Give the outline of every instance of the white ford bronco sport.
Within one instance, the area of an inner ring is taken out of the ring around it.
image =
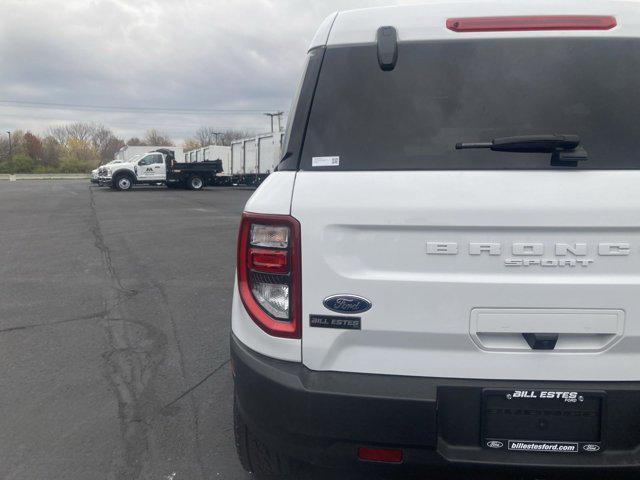
[[[257,473],[282,475],[301,462],[331,466],[394,464],[393,468],[446,465],[640,470],[640,3],[628,1],[577,1],[450,2],[340,12],[327,19],[313,40],[301,84],[292,108],[281,164],[247,202],[240,227],[231,338],[237,448],[244,467]]]

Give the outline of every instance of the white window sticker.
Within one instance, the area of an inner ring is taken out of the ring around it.
[[[340,162],[340,156],[326,156],[324,157],[312,157],[312,167],[328,167],[339,166]]]

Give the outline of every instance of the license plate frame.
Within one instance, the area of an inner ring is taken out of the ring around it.
[[[602,452],[605,447],[603,420],[606,409],[606,393],[601,391],[573,391],[553,389],[485,389],[482,394],[481,411],[481,444],[484,449],[514,453],[594,454]]]

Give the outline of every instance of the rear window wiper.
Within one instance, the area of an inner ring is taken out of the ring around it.
[[[580,146],[580,139],[578,135],[537,135],[519,136],[495,138],[490,142],[462,143],[458,143],[454,146],[457,150],[466,149],[489,149],[493,151],[520,153],[548,153],[552,154],[551,161],[551,166],[577,166],[578,162],[587,160],[588,156],[586,150]]]

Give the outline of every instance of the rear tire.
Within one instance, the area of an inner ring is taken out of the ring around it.
[[[295,478],[295,474],[299,469],[301,465],[288,456],[279,452],[263,442],[252,434],[238,412],[237,400],[234,397],[234,431],[236,450],[242,467],[248,472],[255,474],[258,478],[267,479],[278,479]]]
[[[193,175],[187,179],[187,188],[191,190],[202,190],[204,187],[204,181],[201,177],[197,175]]]

